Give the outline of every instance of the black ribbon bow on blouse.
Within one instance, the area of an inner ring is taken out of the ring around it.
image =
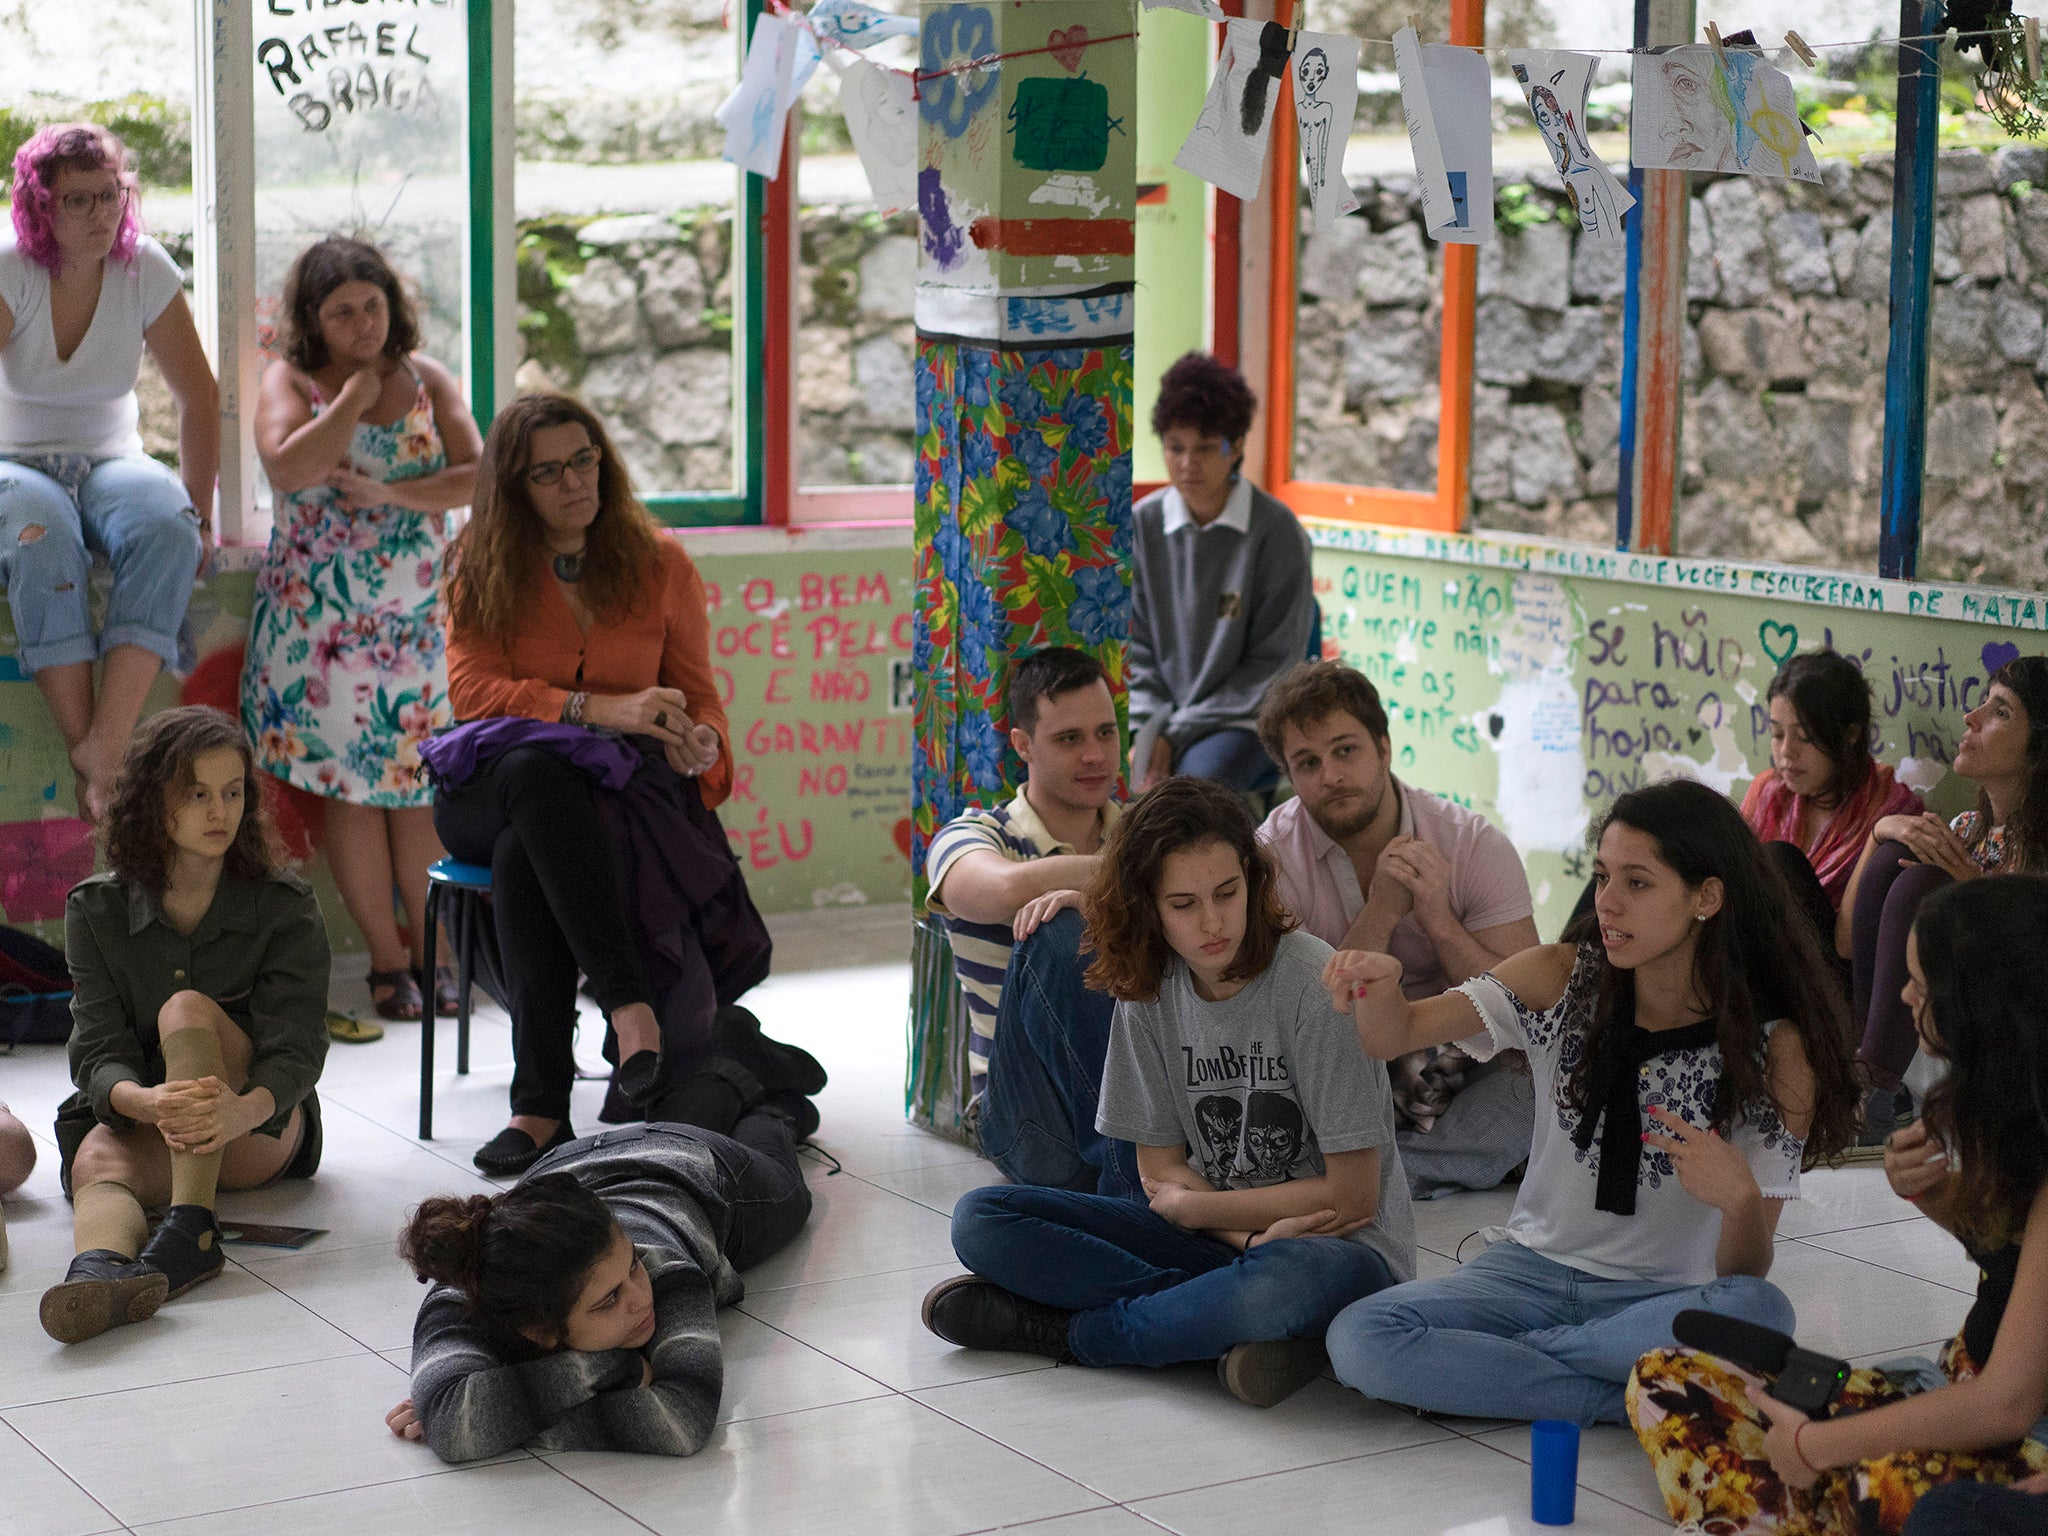
[[[1719,1036],[1715,1022],[1707,1021],[1673,1030],[1650,1032],[1634,1023],[1633,995],[1616,996],[1614,1013],[1600,1037],[1589,1080],[1586,1107],[1572,1136],[1580,1151],[1589,1149],[1597,1129],[1601,1138],[1595,1209],[1619,1215],[1635,1214],[1640,1162],[1644,1149],[1639,1079],[1643,1065],[1664,1055],[1715,1044]]]

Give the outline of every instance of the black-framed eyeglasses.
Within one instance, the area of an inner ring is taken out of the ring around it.
[[[72,216],[83,218],[98,212],[111,211],[125,205],[130,194],[128,187],[119,186],[98,193],[76,192],[66,194],[58,199],[60,206]]]
[[[566,470],[575,472],[579,478],[587,478],[598,466],[602,458],[602,452],[596,445],[589,445],[572,455],[565,461],[545,461],[531,466],[527,472],[528,481],[533,485],[548,486],[558,483]]]

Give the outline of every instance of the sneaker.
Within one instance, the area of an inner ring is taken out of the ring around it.
[[[1034,1354],[1062,1363],[1075,1363],[1066,1339],[1073,1312],[1029,1301],[970,1273],[939,1282],[924,1298],[920,1315],[928,1331],[962,1348]]]
[[[78,1343],[125,1324],[141,1322],[153,1315],[168,1296],[169,1284],[165,1275],[111,1250],[89,1250],[73,1257],[64,1282],[45,1291],[38,1311],[43,1329],[52,1338],[64,1344]]]
[[[1225,1389],[1238,1400],[1260,1408],[1277,1405],[1321,1374],[1327,1362],[1323,1341],[1315,1336],[1281,1340],[1248,1342],[1234,1346],[1218,1360],[1218,1378]]]
[[[220,1230],[213,1211],[203,1205],[172,1205],[140,1254],[139,1263],[165,1276],[169,1282],[168,1297],[177,1298],[201,1283],[216,1277],[224,1267]]]

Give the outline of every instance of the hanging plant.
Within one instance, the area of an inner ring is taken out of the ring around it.
[[[2048,121],[2042,114],[2048,107],[2048,93],[2040,76],[2038,41],[2030,51],[2025,19],[2012,13],[2011,0],[1958,0],[1949,8],[1948,21],[1956,30],[1958,54],[1977,49],[1983,61],[1978,88],[1983,107],[2008,135],[2036,139],[2048,132]]]

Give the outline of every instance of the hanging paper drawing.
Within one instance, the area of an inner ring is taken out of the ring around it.
[[[798,28],[784,17],[765,13],[756,18],[739,84],[714,115],[726,131],[723,158],[754,174],[772,178],[779,172],[787,113],[795,98],[792,84]]]
[[[861,59],[848,65],[841,79],[840,99],[847,127],[880,211],[885,214],[916,207],[917,116],[910,78]]]
[[[1292,72],[1299,137],[1315,230],[1328,231],[1340,215],[1354,210],[1357,205],[1343,176],[1343,160],[1356,110],[1359,41],[1351,37],[1304,32],[1297,37]]]
[[[1227,22],[1224,39],[1200,116],[1175,158],[1174,165],[1242,199],[1252,201],[1259,195],[1275,97],[1274,85],[1287,71],[1287,32],[1275,24],[1233,17]]]
[[[1425,229],[1431,237],[1446,243],[1481,244],[1491,241],[1493,225],[1493,185],[1491,131],[1491,82],[1484,54],[1473,48],[1439,44],[1421,45],[1413,26],[1399,29],[1393,39],[1403,104],[1422,197]]]
[[[1635,60],[1630,155],[1635,166],[1784,177],[1817,183],[1821,178],[1800,120],[1791,80],[1756,53],[1736,46],[1718,50],[1708,45],[1684,45]]]
[[[1561,51],[1510,49],[1508,60],[1559,174],[1573,194],[1583,236],[1599,243],[1614,244],[1625,241],[1622,216],[1636,200],[1592,150],[1585,130],[1586,103],[1597,62],[1592,56]]]

